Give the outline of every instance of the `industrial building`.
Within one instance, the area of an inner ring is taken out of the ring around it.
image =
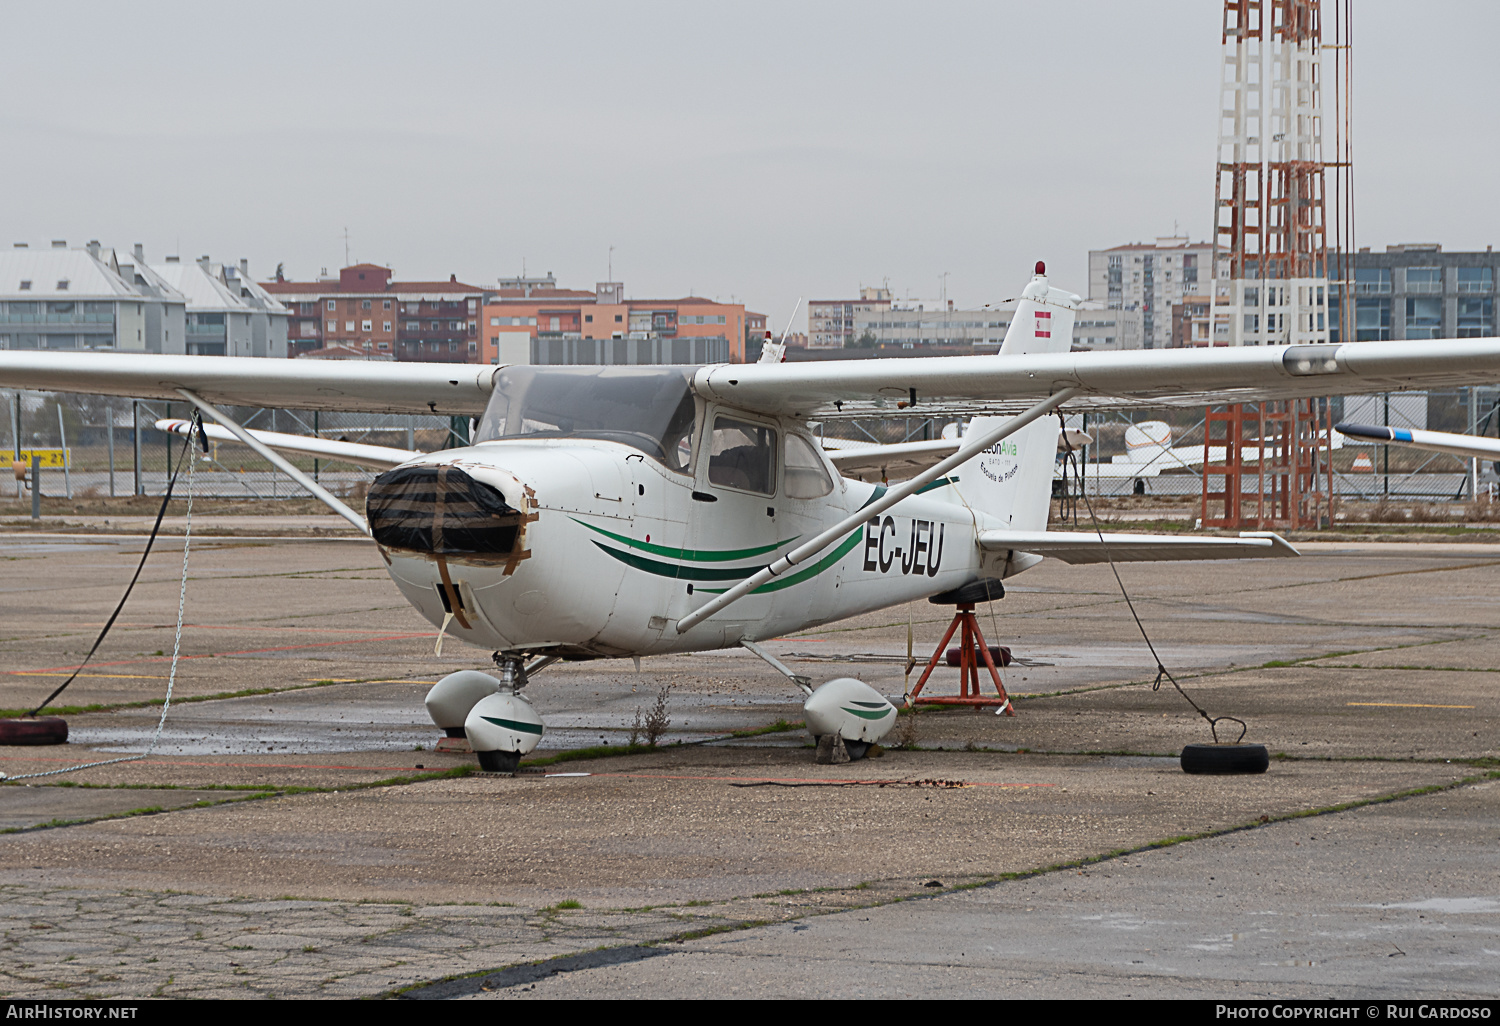
[[[53,240],[49,248],[34,248],[19,242],[10,251],[0,251],[0,349],[39,350],[92,350],[176,354],[187,353],[187,298],[148,266],[138,244],[132,257],[121,260],[113,249],[101,246],[97,239],[80,248],[69,248],[65,240]]]
[[[288,309],[288,345],[291,357],[327,348],[355,349],[393,356],[402,361],[480,363],[479,316],[488,290],[460,282],[452,274],[448,281],[392,281],[392,269],[373,264],[359,264],[341,269],[336,277],[323,272],[315,282],[295,282],[280,277],[261,286]]]
[[[199,355],[285,358],[288,354],[288,309],[250,278],[247,261],[241,260],[239,265],[215,263],[206,255],[191,263],[182,263],[177,256],[167,256],[162,264],[152,265],[151,270],[184,298],[186,306],[185,344],[188,355]]]
[[[855,340],[850,348],[866,348],[874,346],[925,347],[971,347],[979,351],[996,351],[1002,343],[1016,306],[1015,301],[977,309],[959,309],[937,303],[896,303],[888,308],[856,311],[853,329]],[[1142,313],[1134,309],[1109,309],[1102,302],[1084,301],[1074,323],[1073,342],[1075,349],[1139,349],[1142,343]]]

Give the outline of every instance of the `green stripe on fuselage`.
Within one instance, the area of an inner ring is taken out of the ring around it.
[[[613,533],[575,518],[570,518],[581,525],[628,547],[660,556],[696,562],[720,562],[749,558],[771,552],[796,540],[797,536],[768,545],[743,549],[725,550],[693,550],[653,544]],[[704,578],[709,579],[728,579],[724,578]]]
[[[764,564],[748,566],[716,568],[687,566],[682,564],[664,562],[616,549],[595,540],[595,545],[608,555],[634,568],[659,576],[676,579],[700,581],[737,581],[749,576],[761,569]]]
[[[774,579],[755,589],[749,594],[760,594],[780,590],[813,578],[833,566],[858,544],[865,528],[861,527],[852,532],[837,548],[815,564],[789,576]],[[706,593],[719,594],[729,589],[700,589]]]
[[[915,494],[920,495],[932,490],[952,484],[957,483],[959,479],[956,477],[943,477],[935,480],[921,487]]]

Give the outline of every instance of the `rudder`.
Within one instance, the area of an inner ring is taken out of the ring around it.
[[[1000,441],[959,468],[958,490],[970,507],[1000,520],[1007,527],[1017,530],[1044,530],[1047,523],[1060,426],[1055,417],[1043,417]],[[1000,350],[1000,356],[1068,352],[1071,347],[1072,331],[1080,296],[1048,286],[1044,265],[1038,261],[1035,277],[1023,292]],[[986,429],[1007,418],[975,417],[968,425],[966,436]]]

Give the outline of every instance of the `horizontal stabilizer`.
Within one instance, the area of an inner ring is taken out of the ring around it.
[[[1019,551],[1054,558],[1070,564],[1101,563],[1112,559],[1116,562],[1147,562],[1300,556],[1299,552],[1280,536],[1270,532],[1242,532],[1239,538],[1184,537],[1111,533],[1100,534],[1089,532],[1067,532],[990,530],[979,532],[978,543],[984,551]]]
[[[345,462],[380,470],[392,469],[422,454],[419,452],[389,447],[329,440],[314,437],[247,429],[249,434],[272,450],[284,453],[296,453]],[[191,421],[179,419],[163,419],[155,422],[156,429],[179,435],[190,434]],[[219,425],[205,425],[204,430],[211,441],[240,443],[231,432]]]
[[[852,476],[885,472],[890,479],[906,479],[938,463],[958,450],[962,442],[956,439],[937,439],[884,445],[861,445],[857,443],[824,452],[841,475]],[[835,440],[824,440],[824,446],[830,445]]]
[[[843,476],[885,473],[889,480],[904,480],[936,464],[959,449],[961,439],[939,439],[880,445],[824,438],[825,455]],[[1068,428],[1058,446],[1068,445],[1075,451],[1092,442],[1093,437],[1079,430]]]

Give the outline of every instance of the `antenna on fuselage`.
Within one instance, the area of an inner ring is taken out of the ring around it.
[[[795,318],[803,300],[800,296],[790,317],[786,328],[781,336],[779,344],[784,345],[793,325]]]
[[[780,363],[785,361],[785,344],[802,302],[800,296],[779,342],[773,343],[771,331],[767,330],[763,342],[761,354],[758,363]]]

